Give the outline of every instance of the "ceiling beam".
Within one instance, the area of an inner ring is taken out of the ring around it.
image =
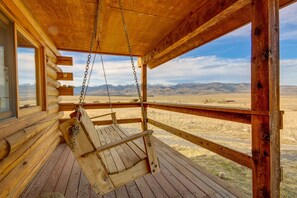
[[[249,0],[241,1],[243,0],[226,0],[224,1],[209,1],[201,7],[187,19],[183,22],[143,56],[142,56],[140,65],[143,64],[148,65],[149,68],[154,68],[176,57],[202,45],[236,29],[250,22],[251,16],[251,1]],[[280,0],[280,8],[296,1],[297,0]],[[209,4],[216,4],[212,6]]]
[[[250,3],[250,0],[211,0],[213,1],[208,1],[199,8],[191,15],[172,31],[163,39],[158,43],[143,56],[142,57],[143,63],[148,65],[151,68],[156,66],[154,63],[155,60],[167,54],[172,50],[177,48],[189,40],[210,27],[214,25],[219,21],[227,17],[234,12],[239,9]]]

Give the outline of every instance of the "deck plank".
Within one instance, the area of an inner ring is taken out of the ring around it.
[[[81,170],[80,179],[78,190],[78,197],[81,198],[89,198],[90,194],[90,188],[89,188],[90,186],[88,181],[84,173],[83,174],[83,170],[82,172]]]
[[[57,183],[58,179],[61,174],[62,171],[70,152],[70,150],[69,148],[68,150],[66,145],[64,145],[63,153],[62,154],[57,162],[57,163],[54,169],[49,177],[46,182],[41,192],[41,193],[52,192],[53,192]]]
[[[127,191],[126,186],[122,186],[118,188],[115,190],[116,197],[119,198],[129,198],[128,192]]]
[[[138,188],[140,191],[143,197],[144,198],[154,198],[155,196],[150,188],[146,182],[143,177],[141,177],[135,180],[136,184],[138,187]]]
[[[162,168],[161,166],[161,173],[168,181],[179,193],[182,197],[193,198],[195,198],[194,194],[184,186],[184,184],[177,179],[179,178],[177,178],[165,168]]]
[[[66,197],[77,197],[79,187],[80,177],[81,169],[77,161],[76,160],[73,166],[69,180],[66,191],[65,196]]]
[[[29,197],[24,195],[32,195],[37,192],[33,197],[37,197],[39,192],[49,192],[51,191],[60,192],[65,195],[66,198],[78,197],[85,198],[89,197],[92,198],[126,198],[141,197],[145,198],[164,197],[187,197],[191,198],[196,197],[241,197],[241,195],[228,185],[208,173],[203,169],[194,164],[192,161],[158,140],[155,140],[156,148],[160,162],[161,172],[154,175],[149,174],[135,180],[103,196],[97,195],[95,194],[85,176],[74,157],[69,148],[63,144],[57,147],[56,151],[52,155],[31,184],[25,190],[22,195],[25,197]],[[46,181],[44,175],[48,175]],[[41,184],[36,183],[42,180]],[[46,169],[49,167],[53,167],[50,169]],[[55,185],[53,190],[54,183]]]
[[[32,187],[25,196],[26,197],[35,197],[40,194],[48,178],[55,167],[65,147],[66,146],[61,145],[57,147],[49,159],[49,160],[45,167],[42,171],[38,178],[35,180],[33,185],[32,186]]]
[[[59,177],[57,184],[54,191],[57,192],[59,192],[63,194],[67,191],[66,190],[68,183],[72,168],[75,161],[75,158],[73,154],[71,153],[69,153],[69,155],[62,171],[60,176]],[[68,146],[67,148],[69,149]]]
[[[132,181],[125,185],[130,198],[138,198],[142,197],[141,192],[140,192],[138,187],[135,182],[136,181]]]
[[[177,161],[173,158],[170,157],[166,152],[159,148],[157,148],[159,152],[158,153],[166,160],[170,163],[179,171],[185,175],[189,180],[193,182],[193,184],[197,185],[197,188],[199,185],[199,187],[205,194],[209,195],[216,194],[216,191],[214,190],[209,186],[202,180],[194,175]],[[218,197],[220,197],[219,195]]]
[[[156,180],[155,177],[154,177],[150,174],[146,175],[145,174],[144,178],[147,183],[153,192],[155,196],[159,198],[160,197],[165,198],[169,198],[169,197],[164,190]]]
[[[179,156],[179,160],[177,162],[181,164],[183,166],[198,178],[202,178],[200,179],[204,181],[203,182],[213,189],[219,194],[224,197],[227,197],[225,196],[232,198],[237,197],[235,196],[224,188],[209,177],[209,175],[207,175],[203,174],[207,171],[203,170],[202,172],[202,168],[198,169],[197,170],[196,166],[192,166],[183,159],[185,158],[182,158],[181,154],[169,152],[169,151],[171,148],[166,145],[163,144],[163,145],[160,144],[159,148],[163,148],[161,149],[172,158],[175,159],[177,154]]]

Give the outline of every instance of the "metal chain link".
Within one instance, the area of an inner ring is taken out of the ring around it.
[[[89,67],[91,60],[91,56],[93,52],[93,48],[95,39],[96,38],[98,22],[99,15],[100,3],[102,1],[98,0],[97,6],[96,9],[96,14],[94,24],[94,28],[92,34],[90,46],[89,53],[87,59],[87,63],[86,63],[84,75],[83,80],[82,87],[80,93],[79,101],[79,105],[82,105],[83,99],[84,99],[85,89],[86,84],[87,80],[88,73]]]
[[[128,34],[127,26],[126,24],[122,5],[121,0],[118,0],[118,1],[120,8],[122,20],[125,36],[129,52],[133,74],[137,90],[138,96],[141,106],[141,110],[143,118],[144,126],[144,128],[147,128],[147,120],[144,108],[143,100],[141,95],[140,86],[138,80],[133,57],[132,50]]]
[[[82,85],[82,87],[80,93],[79,101],[78,106],[81,107],[83,106],[83,102],[85,97],[85,91],[88,74],[89,66],[90,64],[93,51],[94,43],[96,37],[97,31],[98,22],[100,5],[101,1],[99,0],[98,0],[96,8],[96,12],[94,24],[94,28],[92,34],[89,52],[87,59]],[[71,139],[69,145],[71,149],[75,149],[74,148],[76,144],[76,137],[79,133],[79,130],[80,132],[78,121],[79,123],[80,112],[78,112],[78,108],[76,114],[77,121],[71,128],[71,134],[70,134],[72,138]]]

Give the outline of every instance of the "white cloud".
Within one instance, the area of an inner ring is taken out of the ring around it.
[[[36,82],[36,77],[35,73],[36,71],[35,58],[35,54],[31,53],[22,52],[18,52],[17,57],[18,55],[18,78],[19,84],[35,84]]]
[[[249,60],[245,59],[229,59],[221,58],[214,56],[202,56],[204,57],[188,58],[179,58],[171,61],[159,67],[149,71],[149,79],[150,83],[174,84],[178,83],[189,82],[187,83],[194,82],[215,82],[213,81],[222,82],[249,82],[250,77],[250,73]]]

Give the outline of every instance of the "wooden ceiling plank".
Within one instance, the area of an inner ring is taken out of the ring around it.
[[[160,42],[150,50],[143,56],[142,56],[144,63],[150,65],[150,63],[154,61],[154,59],[158,58],[169,52],[173,49],[176,48],[186,42],[211,26],[215,24],[219,21],[227,17],[237,10],[241,8],[250,3],[250,0],[218,0],[214,1],[215,0],[207,2],[193,13],[190,17],[185,20],[177,27],[171,32]]]
[[[190,39],[186,42],[176,48],[171,49],[168,53],[158,58],[156,58],[152,61],[148,65],[150,69],[154,68],[178,56],[196,48],[205,44],[217,38],[243,26],[250,22],[251,18],[250,14],[251,12],[251,4],[247,4],[247,5],[236,11],[227,17],[219,21],[215,24],[206,29]],[[297,1],[297,0],[280,0],[279,5],[280,3],[280,8],[287,6]],[[138,64],[141,65],[146,63],[143,59],[141,63]]]

